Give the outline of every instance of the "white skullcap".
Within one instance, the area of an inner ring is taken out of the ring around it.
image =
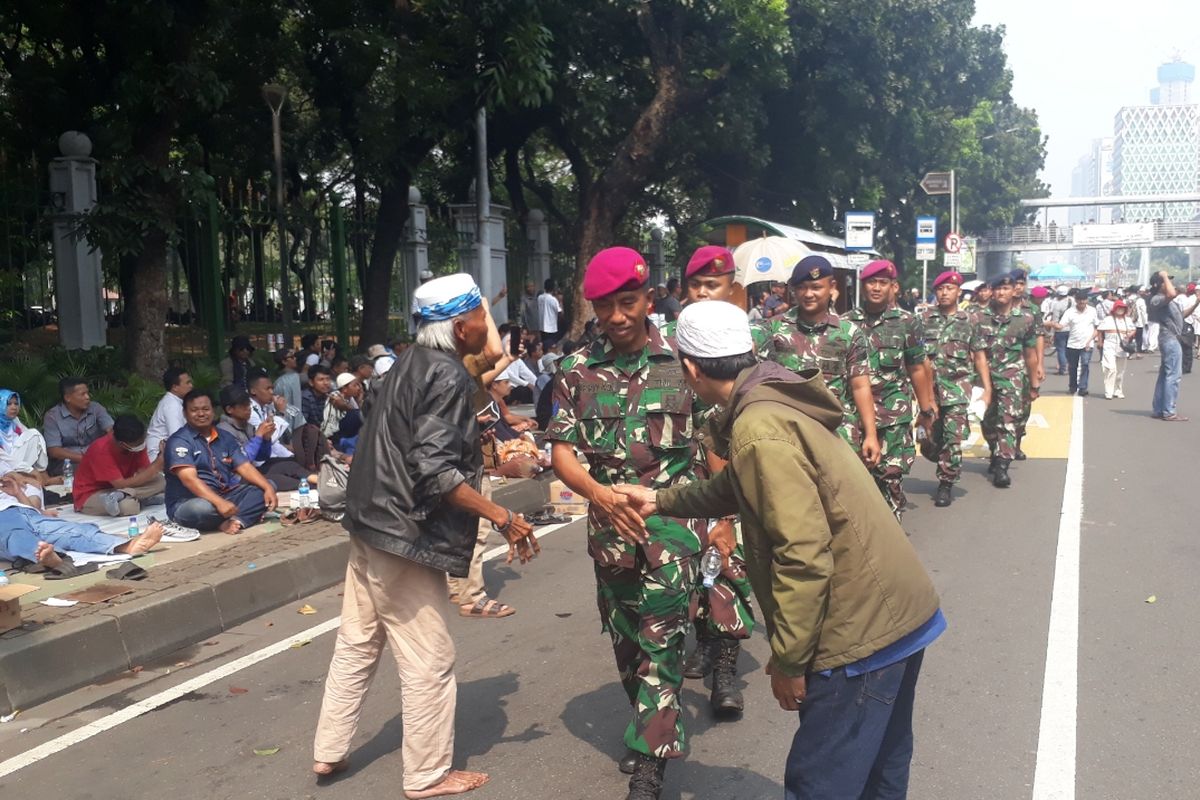
[[[711,300],[691,303],[684,308],[678,318],[676,328],[676,342],[680,353],[703,358],[713,358],[740,355],[754,351],[754,346],[747,315],[742,309],[728,302]]]
[[[415,290],[414,297],[418,311],[423,321],[436,321],[452,319],[472,310],[481,304],[479,289],[471,276],[463,272],[426,281]]]

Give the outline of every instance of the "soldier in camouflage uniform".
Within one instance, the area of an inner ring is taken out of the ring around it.
[[[1045,340],[1044,318],[1039,304],[1026,294],[1026,272],[1021,269],[1013,269],[1011,273],[1013,280],[1013,304],[1019,307],[1024,314],[1031,317],[1034,328],[1037,333],[1037,366],[1036,375],[1039,386],[1045,379],[1044,362]],[[1015,460],[1024,461],[1026,456],[1022,449],[1022,441],[1026,433],[1026,428],[1032,409],[1033,397],[1028,387],[1025,392],[1017,429],[1017,440],[1014,456]]]
[[[935,495],[935,507],[948,507],[952,501],[952,487],[961,475],[962,451],[961,446],[970,432],[967,407],[970,401],[973,381],[977,374],[984,391],[983,400],[985,406],[990,402],[991,386],[987,355],[987,341],[976,318],[958,306],[962,274],[948,270],[937,277],[933,284],[937,303],[923,311],[924,337],[928,356],[933,366],[938,414],[932,436],[921,443],[922,454],[936,463],[939,485]]]
[[[1026,391],[1036,398],[1040,382],[1037,378],[1038,364],[1036,350],[1038,340],[1032,317],[1021,310],[1013,301],[1013,277],[1006,273],[992,280],[993,299],[984,323],[989,351],[989,364],[992,386],[992,397],[983,421],[983,433],[992,453],[990,471],[994,486],[1005,489],[1012,484],[1007,470],[1015,455],[1019,420]]]
[[[913,396],[914,392],[920,408],[919,421],[929,436],[936,416],[931,374],[927,366],[922,324],[914,314],[890,304],[899,279],[895,265],[885,259],[866,264],[861,273],[863,293],[861,307],[849,311],[845,317],[861,327],[869,343],[870,379],[882,458],[870,471],[896,516],[900,518],[906,506],[903,482],[915,459],[915,445],[913,439]]]
[[[869,346],[859,326],[830,311],[833,292],[833,269],[827,258],[812,254],[798,262],[789,281],[794,307],[783,316],[763,321],[770,340],[756,353],[761,360],[772,360],[795,372],[819,367],[827,385],[844,409],[845,418],[838,432],[859,453],[868,467],[873,467],[880,458],[880,446],[877,434],[869,364]]]
[[[630,248],[608,248],[593,258],[584,274],[584,297],[592,302],[603,334],[589,347],[563,358],[554,387],[555,413],[546,435],[553,444],[553,468],[566,485],[589,501],[588,550],[595,563],[599,612],[604,630],[610,635],[620,677],[634,714],[623,739],[631,751],[624,760],[633,771],[628,800],[657,800],[661,789],[667,759],[683,756],[686,745],[679,694],[682,682],[681,665],[690,607],[698,579],[698,556],[708,545],[708,521],[652,517],[645,522],[610,487],[620,483],[633,483],[657,489],[688,482],[708,474],[695,438],[695,398],[684,377],[672,343],[647,321],[649,301],[644,288],[649,273],[643,258]],[[589,465],[585,469],[576,458],[575,449],[581,450]]]

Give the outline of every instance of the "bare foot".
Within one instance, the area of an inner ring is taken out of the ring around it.
[[[159,543],[164,532],[162,524],[156,521],[148,526],[143,532],[126,543],[116,548],[116,552],[122,552],[134,556],[146,553]]]
[[[349,765],[348,759],[343,759],[337,762],[327,762],[315,761],[313,765],[313,772],[319,777],[328,777],[343,772],[348,769]]]
[[[405,791],[403,795],[410,800],[460,794],[479,788],[488,782],[489,777],[486,773],[452,770],[447,775],[440,783],[427,789],[419,790]]]
[[[63,564],[63,560],[55,551],[52,545],[43,541],[39,541],[35,549],[35,560],[40,565],[52,569],[59,569]]]
[[[233,518],[234,519],[229,519],[222,523],[218,528],[219,531],[229,534],[239,534],[244,526],[240,520]]]

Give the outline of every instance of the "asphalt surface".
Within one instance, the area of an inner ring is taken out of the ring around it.
[[[1098,392],[1082,401],[1084,466],[1078,657],[1077,771],[1074,796],[1082,798],[1191,798],[1197,796],[1197,689],[1194,636],[1200,616],[1194,588],[1199,553],[1190,484],[1193,450],[1200,440],[1200,377],[1185,376],[1180,412],[1196,411],[1197,422],[1170,425],[1148,418],[1156,357],[1131,363],[1125,401],[1105,401]],[[1041,410],[1048,426],[1031,433],[1031,460],[1013,466],[1014,488],[1002,492],[986,484],[983,461],[971,459],[951,509],[933,508],[933,465],[920,461],[906,486],[913,506],[904,521],[940,592],[950,628],[926,656],[918,697],[911,798],[1031,798],[1042,709],[1042,689],[1072,400],[1065,396],[1065,378],[1050,377]],[[399,690],[393,664],[385,658],[366,706],[347,775],[318,786],[310,774],[312,733],[334,635],[326,633],[226,677],[0,778],[0,796],[79,798],[348,798],[401,796]],[[547,535],[540,559],[525,569],[490,561],[485,572],[491,593],[519,610],[505,621],[454,620],[459,682],[456,766],[491,772],[492,783],[471,795],[482,800],[624,798],[625,779],[614,769],[628,712],[597,617],[581,524]],[[670,768],[665,798],[749,799],[782,797],[781,777],[796,719],[775,706],[762,670],[768,654],[765,639],[757,634],[741,658],[748,711],[739,722],[713,722],[707,714],[707,690],[690,680],[684,693],[692,752]],[[291,605],[155,663],[31,710],[0,726],[0,771],[12,759],[128,706],[334,617],[341,600],[335,588],[306,599],[318,614],[304,617]]]

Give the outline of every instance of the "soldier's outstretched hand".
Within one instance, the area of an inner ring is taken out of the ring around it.
[[[644,544],[648,539],[644,520],[641,514],[635,509],[627,495],[616,491],[616,487],[605,487],[602,491],[592,498],[592,505],[598,506],[617,533],[625,541],[634,545]]]
[[[632,509],[644,519],[657,513],[656,496],[656,491],[638,485],[620,484],[613,487],[614,491],[624,496]]]
[[[508,543],[508,551],[506,563],[512,563],[515,557],[523,564],[535,558],[540,551],[540,546],[533,531],[533,526],[526,520],[522,514],[514,514],[508,527],[502,534]]]

